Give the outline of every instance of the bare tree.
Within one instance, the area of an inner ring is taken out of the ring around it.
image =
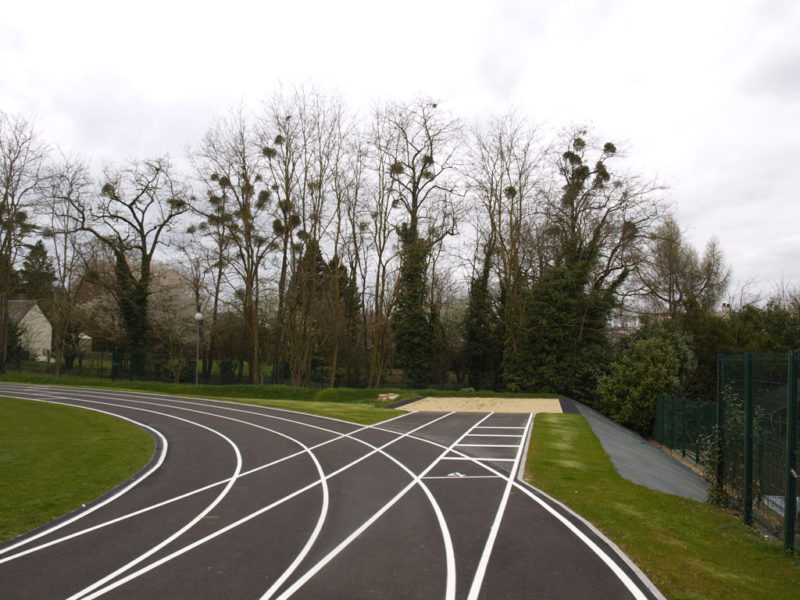
[[[554,177],[545,194],[546,227],[543,233],[549,245],[545,260],[551,265],[561,261],[591,259],[594,263],[591,285],[593,289],[599,289],[630,271],[642,257],[639,251],[649,237],[665,210],[659,194],[662,188],[656,183],[642,180],[637,176],[612,170],[612,163],[621,157],[613,143],[596,144],[588,136],[587,130],[579,128],[565,133],[563,141],[564,153],[551,153],[555,172]]]
[[[672,318],[685,309],[687,300],[694,299],[705,309],[712,309],[720,302],[727,288],[730,278],[730,272],[724,263],[722,253],[715,239],[710,240],[701,258],[697,251],[683,239],[679,226],[672,216],[668,216],[652,235],[649,241],[648,250],[643,261],[637,265],[636,274],[643,287],[642,293],[648,311],[665,314]]]
[[[78,306],[83,285],[86,280],[83,276],[84,256],[82,245],[84,241],[74,205],[84,205],[93,188],[87,165],[76,158],[64,157],[60,162],[49,167],[41,192],[47,211],[47,223],[43,230],[44,236],[50,239],[53,251],[56,289],[54,294],[52,316],[54,328],[53,333],[55,368],[55,375],[59,378],[62,361],[69,367],[78,352],[81,332]]]
[[[541,185],[546,175],[545,160],[547,149],[539,142],[537,132],[527,123],[512,112],[502,116],[493,118],[484,126],[476,126],[473,131],[468,173],[470,190],[478,204],[478,232],[483,242],[483,264],[494,267],[503,299],[506,324],[506,341],[512,353],[517,351],[525,322],[524,294],[529,282],[545,267],[538,234],[543,216]]]
[[[90,233],[113,254],[114,262],[114,282],[116,298],[132,353],[134,374],[141,375],[144,371],[144,359],[149,340],[148,297],[150,293],[151,265],[156,251],[165,242],[164,238],[176,218],[188,210],[189,192],[182,182],[173,178],[168,158],[158,158],[141,161],[135,161],[123,170],[106,169],[100,194],[92,203],[81,197],[71,198],[70,202],[81,229]]]
[[[324,345],[332,330],[322,319],[323,305],[332,271],[325,257],[327,237],[331,224],[336,218],[336,211],[331,208],[335,201],[335,176],[346,127],[344,109],[340,99],[325,96],[318,92],[300,89],[294,94],[294,113],[299,126],[302,173],[302,182],[298,196],[300,221],[298,234],[300,258],[293,274],[294,284],[283,329],[287,334],[287,354],[292,384],[306,384],[310,376],[312,356]],[[331,253],[338,262],[336,240],[332,241]]]
[[[390,137],[390,125],[382,118],[382,114],[379,110],[375,115],[369,135],[367,155],[367,170],[372,176],[368,183],[367,210],[370,216],[367,222],[369,237],[367,249],[372,253],[372,264],[364,264],[363,308],[365,336],[370,332],[369,341],[364,341],[370,351],[368,382],[369,387],[379,387],[383,376],[389,365],[393,354],[392,319],[394,308],[394,266],[397,256],[395,248],[396,232],[392,222],[393,210],[393,185],[391,171],[394,155],[387,141]],[[372,272],[372,281],[367,294],[367,272]]]
[[[331,275],[327,296],[332,309],[329,329],[331,338],[329,387],[335,386],[341,346],[346,343],[349,355],[357,355],[359,325],[356,312],[363,307],[363,291],[365,287],[366,267],[364,253],[366,244],[365,234],[368,224],[363,218],[363,201],[362,196],[365,161],[365,149],[354,130],[340,132],[341,141],[337,147],[333,177],[333,191],[335,206],[332,234],[333,256],[331,260]],[[356,297],[350,297],[350,290],[356,292]],[[358,297],[357,306],[348,306],[356,301]],[[356,283],[360,277],[361,287]]]
[[[219,119],[206,134],[198,149],[194,153],[196,166],[200,176],[209,185],[208,208],[200,210],[211,219],[216,238],[215,246],[218,251],[217,269],[223,269],[227,251],[226,243],[230,244],[230,265],[241,283],[242,310],[247,327],[250,347],[250,376],[252,383],[260,383],[261,345],[260,330],[260,273],[272,239],[269,228],[271,193],[265,180],[267,159],[260,143],[260,137],[241,107],[232,111],[227,117]]]
[[[271,188],[276,197],[272,226],[273,246],[279,253],[279,275],[277,285],[277,308],[273,320],[273,331],[274,341],[272,361],[272,383],[279,383],[283,376],[284,351],[286,336],[286,295],[289,276],[295,262],[299,246],[295,241],[295,236],[302,221],[300,214],[301,197],[304,192],[302,156],[302,139],[299,120],[294,112],[292,100],[277,94],[266,108],[262,123],[262,153],[267,158],[272,184]]]
[[[332,262],[337,262],[341,215],[338,210],[337,176],[350,127],[341,99],[301,88],[290,94],[276,94],[267,108],[263,122],[264,153],[268,156],[274,189],[278,198],[273,226],[280,263],[280,273],[277,293],[278,305],[275,317],[275,353],[273,359],[274,380],[280,379],[282,360],[287,360],[293,384],[306,384],[311,373],[311,358],[332,337],[330,323],[320,321],[329,297],[321,287]]]
[[[456,233],[457,218],[462,209],[458,201],[458,181],[455,176],[456,154],[460,144],[460,124],[439,109],[435,102],[420,100],[411,104],[392,104],[383,109],[380,118],[385,121],[384,138],[377,140],[381,151],[389,157],[390,195],[393,205],[402,208],[398,230],[401,247],[396,311],[394,317],[395,340],[397,355],[408,381],[420,383],[429,376],[431,364],[429,316],[426,312],[428,295],[426,273],[431,250],[448,236]]]
[[[0,111],[0,206],[0,373],[5,370],[8,347],[9,324],[8,301],[13,293],[12,285],[15,263],[24,239],[35,229],[30,213],[37,196],[37,190],[41,179],[43,163],[49,150],[39,138],[32,123],[23,117],[10,115]]]

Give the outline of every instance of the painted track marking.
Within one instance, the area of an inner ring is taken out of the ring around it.
[[[132,568],[188,531],[193,527],[227,496],[242,469],[242,458],[238,446],[227,436],[214,429],[193,421],[165,413],[137,407],[131,407],[131,409],[173,418],[209,431],[223,438],[233,449],[236,459],[236,465],[233,474],[228,483],[213,501],[189,522],[161,542],[104,577],[71,596],[66,600],[76,600],[86,597],[88,593]],[[97,402],[101,404],[107,403]]]
[[[415,486],[421,483],[422,478],[437,464],[443,455],[451,450],[467,434],[465,433],[455,441],[436,459],[407,485],[402,490],[356,530],[352,533],[299,579],[279,596],[278,600],[284,600],[290,597],[343,550],[375,522],[398,501],[404,496]],[[451,582],[449,577],[446,589],[446,598],[451,599],[455,597],[455,579]],[[480,422],[486,419],[492,415],[486,415]]]
[[[84,596],[84,600],[91,600],[128,582],[143,574],[148,572],[183,554],[249,521],[320,484],[319,479],[274,502],[242,518],[235,522],[184,547],[179,549],[164,557],[122,578],[115,581],[87,596]],[[370,456],[375,454],[380,450],[373,450],[324,477],[328,479],[341,473]],[[413,429],[409,434],[448,416],[453,413],[449,413]],[[405,434],[386,443],[382,448],[390,445],[409,435]],[[451,569],[448,569],[448,582],[451,578]],[[454,581],[454,569],[452,577]]]
[[[1,564],[51,546],[97,530],[102,528],[162,507],[225,484],[229,482],[232,478],[227,478],[210,484],[115,518],[26,550],[11,556],[0,559]],[[305,451],[301,450],[291,454],[251,469],[240,474],[241,478],[303,455]],[[325,429],[323,430],[337,433],[336,437],[318,443],[310,448],[313,450],[363,431],[373,428],[375,426],[364,426],[348,433],[343,433]],[[411,414],[409,411],[382,423],[400,419]],[[40,534],[44,536],[57,528],[51,528]],[[375,448],[366,442],[353,438],[369,446]],[[66,404],[67,406],[80,407],[80,405]],[[306,425],[301,421],[296,421],[297,424]],[[82,407],[91,410],[100,410],[87,407]],[[113,413],[107,413],[113,416],[118,416]],[[292,422],[287,419],[279,418],[286,421]],[[309,425],[315,428],[320,427]]]
[[[529,489],[519,482],[513,481],[514,486],[549,511],[565,525],[584,543],[588,545],[591,550],[601,558],[605,555],[605,551],[597,546],[593,540],[587,537],[568,520],[562,516],[534,493],[533,488]],[[500,462],[495,458],[478,459],[464,455],[461,457],[450,457],[453,458],[462,458],[465,460],[469,460],[483,467],[487,471],[496,475],[488,475],[482,477],[501,477],[507,479],[507,475],[502,475],[496,471],[489,465],[480,461],[484,460],[488,462]],[[624,583],[629,590],[636,589],[636,585],[631,582],[626,573],[619,569],[619,565],[606,556],[605,562],[611,569],[619,579],[623,580],[623,583],[626,579],[632,584]],[[445,447],[441,444],[412,434],[409,438],[418,440],[425,443],[440,447]],[[637,571],[638,576],[642,578],[642,582],[646,585],[649,583],[644,575]],[[650,584],[652,593],[657,596],[658,592]],[[386,429],[385,431],[397,435],[397,431]],[[484,428],[497,430],[501,427],[494,427],[488,426]],[[595,532],[600,539],[604,539],[601,533]],[[644,595],[633,594],[638,598],[644,598]],[[617,552],[624,561],[625,557],[618,551]],[[629,565],[635,572],[635,565]],[[378,425],[375,430],[383,430]],[[521,429],[519,428],[513,428],[505,427],[505,429]],[[461,454],[457,450],[453,450],[454,453]],[[8,553],[8,546],[3,550]],[[310,426],[306,422],[301,425]],[[52,530],[44,532],[49,534]],[[28,539],[21,542],[27,543]],[[281,409],[271,409],[275,411]],[[289,411],[280,411],[284,413]],[[491,435],[486,433],[487,437]],[[214,405],[219,406],[216,402]],[[433,477],[425,477],[428,479]],[[266,416],[262,413],[261,416]]]
[[[627,589],[636,600],[647,600],[647,596],[642,592],[640,588],[609,555],[584,533],[546,502],[533,493],[534,488],[514,479],[513,486],[531,498],[556,518],[572,533],[579,539],[597,556],[601,559]],[[460,460],[471,461],[503,479],[508,477],[481,461],[487,459],[478,459],[465,455],[456,449],[451,450],[461,455]],[[418,436],[413,436],[414,439],[439,447],[444,448],[444,444]],[[613,544],[598,530],[594,529],[594,533],[613,548]],[[658,597],[663,597],[654,586],[651,590]],[[641,574],[643,578],[642,584],[648,587],[646,578]],[[492,459],[496,462],[500,459]],[[546,496],[543,492],[537,491]]]
[[[488,564],[489,559],[504,515],[514,478],[514,473],[516,469],[512,468],[511,472],[508,477],[506,485],[493,523],[471,585],[467,600],[477,600],[483,581]],[[515,460],[515,467],[521,459],[522,453],[522,445],[520,445]],[[532,422],[532,415],[529,415],[526,427],[526,431],[529,429]]]
[[[454,588],[455,574],[455,561],[451,538],[447,525],[437,501],[433,495],[424,483],[420,482],[419,484],[429,501],[437,518],[442,534],[446,557],[448,588],[451,581]],[[266,600],[277,588],[292,572],[311,548],[316,537],[321,530],[322,521],[319,521],[314,533],[301,552],[301,556],[298,556],[289,568],[267,592],[264,597]],[[166,405],[144,400],[139,399],[130,401],[143,404],[161,406],[166,406],[172,408],[177,408],[229,419],[272,431],[264,427],[213,413],[208,413],[182,407],[177,407],[172,404]],[[382,447],[378,451],[406,471],[413,479],[417,476],[405,465],[394,457],[383,452]],[[374,449],[375,446],[358,438],[352,437],[353,433],[348,433],[342,437],[348,437],[354,440]],[[249,411],[240,410],[240,412],[246,412],[263,416],[289,421],[281,417],[274,417],[268,414]],[[439,419],[434,420],[411,431],[420,429]],[[323,481],[327,485],[327,478],[322,476],[319,481]],[[391,444],[405,436],[404,434],[389,443]],[[305,423],[298,421],[290,421],[299,424],[305,425]],[[453,413],[449,413],[439,418],[443,418]],[[327,510],[327,502],[325,506]]]

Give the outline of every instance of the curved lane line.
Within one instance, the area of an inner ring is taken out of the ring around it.
[[[505,511],[514,479],[514,476],[521,458],[523,446],[521,443],[518,448],[515,462],[507,479],[506,485],[486,542],[466,600],[477,600],[485,575],[488,564]],[[530,415],[526,424],[526,434],[530,426],[532,419],[532,415]]]
[[[457,439],[448,447],[417,476],[387,503],[377,511],[366,521],[319,561],[291,586],[280,595],[278,600],[288,599],[324,567],[364,532],[415,486],[422,483],[421,479],[471,431],[478,425],[490,417],[492,413],[485,416]],[[455,582],[451,586],[449,580],[446,590],[446,598],[450,599],[455,597]]]
[[[10,556],[0,559],[0,564],[7,562],[46,548],[92,532],[113,524],[120,522],[209,490],[229,482],[232,478],[227,478],[219,481],[137,510],[59,538],[52,540]],[[240,478],[271,467],[304,454],[302,450],[241,473]],[[334,438],[323,441],[311,447],[312,450],[353,435],[362,431],[372,428],[374,426],[363,426],[347,434],[326,430],[338,435]],[[389,421],[403,418],[412,413],[408,412],[397,416]],[[66,404],[71,407],[78,405]]]
[[[217,435],[225,440],[232,448],[236,457],[236,465],[232,476],[229,482],[215,499],[202,511],[184,526],[158,544],[154,546],[131,561],[69,597],[67,600],[77,600],[84,597],[89,593],[126,571],[155,553],[192,528],[214,508],[220,503],[229,492],[241,471],[242,463],[241,454],[237,445],[225,435],[214,429],[178,416],[151,410],[134,407],[124,407],[130,410],[136,410],[169,417],[199,427]],[[110,403],[95,401],[86,401],[93,403],[106,404]]]
[[[451,535],[445,519],[437,500],[421,477],[417,477],[407,466],[381,449],[377,451],[396,464],[408,473],[413,480],[417,480],[431,505],[439,525],[445,550],[447,589],[455,590],[455,558]],[[294,571],[311,549],[321,531],[324,519],[320,519],[314,531],[304,547],[292,563],[263,595],[261,600],[268,600]],[[137,403],[174,408],[216,416],[252,425],[270,431],[274,430],[229,417],[182,407],[175,405],[186,404],[208,406],[203,403],[193,402],[184,400],[172,401],[168,404],[161,404],[152,400],[138,400],[128,400]],[[340,433],[322,427],[265,413],[225,406],[218,406],[218,408],[284,421],[329,432]],[[362,428],[356,431],[340,435],[340,439],[346,437],[375,449],[374,445],[353,436],[356,432],[366,429]],[[327,490],[326,488],[324,503],[327,511]],[[324,475],[321,480],[327,489],[326,479]],[[392,421],[404,415],[390,419]],[[391,432],[395,435],[402,435],[396,432]],[[447,598],[455,597],[448,594]]]
[[[588,546],[593,553],[600,558],[629,591],[636,600],[647,600],[646,596],[639,587],[606,552],[565,517],[561,515],[524,485],[515,479],[513,483],[514,487],[526,494],[562,523],[566,528]],[[473,457],[467,455],[454,448],[452,452],[481,467],[498,477],[505,479],[506,476],[490,466]],[[412,438],[442,448],[446,447],[442,444],[419,436],[411,435]],[[613,543],[600,531],[588,524],[596,534],[613,548]],[[652,583],[646,578],[640,583],[649,589]],[[627,557],[624,557],[626,563],[631,560]],[[633,571],[641,573],[638,567]],[[581,521],[586,521],[579,517]]]
[[[320,481],[315,481],[290,494],[222,528],[211,534],[175,551],[168,555],[126,576],[111,583],[105,587],[84,598],[84,600],[91,600],[128,582],[152,570],[233,529],[275,508],[320,484]],[[345,471],[369,457],[379,452],[380,449],[376,449],[324,476],[329,479]],[[416,431],[452,414],[448,413],[422,425],[412,430]],[[408,436],[404,434],[380,447],[387,447]]]
[[[89,410],[105,414],[122,419],[149,431],[161,441],[161,451],[155,463],[151,464],[142,476],[108,497],[76,515],[54,525],[43,530],[20,541],[0,549],[0,555],[8,553],[29,543],[75,522],[83,518],[119,498],[141,483],[156,471],[163,463],[167,455],[168,445],[166,437],[157,429],[124,416],[100,409],[51,400],[42,400],[30,398],[20,398],[26,400],[56,404]],[[17,555],[0,559],[0,564],[17,556]]]
[[[534,494],[529,487],[553,500],[535,487],[514,480],[513,486],[530,497],[554,516],[593,551],[616,575],[636,599],[645,598],[636,583],[632,581],[628,575],[620,569],[619,565],[609,557],[607,553],[571,523]],[[374,425],[365,427],[346,434],[311,424],[275,416],[266,412],[247,411],[226,406],[227,402],[218,400],[197,398],[207,405],[212,404],[223,409],[249,413],[255,415],[268,417],[335,433],[342,437],[348,437],[365,429],[371,428],[396,435],[400,435],[441,448],[445,448],[444,444],[412,434],[416,429],[406,434],[390,429],[386,429],[381,426],[393,421],[414,413],[413,411]],[[38,547],[31,550],[36,550],[90,531],[139,514],[160,506],[206,490],[230,480],[224,480],[200,489],[141,510],[60,539]],[[618,556],[642,578],[641,584],[648,588],[657,596],[664,598],[636,565],[632,563],[625,554],[618,550]],[[490,472],[495,477],[506,479],[506,475],[501,473],[490,466],[473,457],[469,456],[453,448],[452,452]],[[578,515],[577,518],[586,524],[595,534],[612,548],[616,547],[607,537]],[[267,410],[294,414],[296,411],[272,407],[263,407]],[[154,395],[136,392],[123,392],[129,396],[154,397]],[[343,423],[349,423],[339,419],[318,415],[312,417]],[[26,551],[0,560],[0,564],[9,560],[30,553]],[[36,390],[36,386],[14,386],[20,388],[28,394],[32,388]],[[242,476],[270,466],[275,463],[271,463],[249,471]],[[321,443],[313,448],[335,441],[334,438]],[[294,455],[280,459],[276,463],[303,453],[299,452]],[[186,401],[181,397],[169,397],[181,402]],[[43,387],[44,390],[53,391],[53,387]],[[91,388],[77,388],[88,391],[96,391]],[[305,488],[291,495],[293,497],[299,492],[305,491]],[[255,515],[244,518],[248,520]],[[553,499],[556,504],[563,505]],[[574,516],[574,512],[567,509]],[[31,398],[22,398],[27,399],[36,400]],[[278,502],[282,503],[285,499]]]
[[[169,403],[164,404],[152,401],[134,400],[128,400],[128,402],[175,409],[209,416],[227,420],[254,427],[285,438],[299,445],[304,450],[295,455],[308,454],[316,467],[319,478],[317,482],[321,483],[323,497],[320,512],[315,527],[301,551],[295,559],[279,578],[273,587],[281,585],[291,574],[314,545],[321,531],[327,516],[329,505],[329,490],[327,480],[323,469],[312,449],[299,440],[289,435],[264,426],[232,417],[211,412],[194,409]],[[138,409],[132,405],[131,409]]]

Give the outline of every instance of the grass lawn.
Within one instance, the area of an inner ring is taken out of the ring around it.
[[[355,423],[367,425],[378,423],[403,414],[391,409],[376,408],[368,404],[353,404],[338,402],[324,402],[308,400],[266,400],[255,398],[236,398],[217,396],[204,396],[213,399],[230,401],[295,411],[349,421]]]
[[[537,414],[526,466],[526,480],[569,506],[595,525],[620,547],[648,576],[664,595],[673,600],[722,599],[785,600],[800,594],[800,556],[789,554],[777,543],[765,540],[758,532],[745,526],[739,519],[716,507],[641,487],[620,477],[587,422],[580,415],[560,414]]]
[[[154,442],[149,433],[129,423],[107,415],[73,407],[0,397],[0,541],[5,541],[71,511],[109,491],[145,465],[153,454]]]

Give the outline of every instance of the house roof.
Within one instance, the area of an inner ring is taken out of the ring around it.
[[[35,300],[8,300],[8,310],[10,319],[15,323],[19,323],[36,304],[37,304]]]

